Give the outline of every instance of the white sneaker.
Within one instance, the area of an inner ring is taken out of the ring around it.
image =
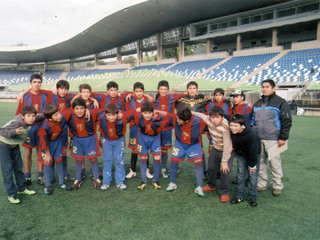
[[[117,185],[116,186],[116,187],[122,190],[126,190],[127,188],[127,186],[126,185],[122,183],[123,184]]]
[[[166,179],[167,178],[169,177],[167,173],[167,171],[164,167],[161,171],[162,177]]]
[[[126,178],[129,179],[136,176],[136,172],[135,171],[134,173],[130,167],[130,171],[126,176]]]
[[[153,177],[153,173],[152,175],[147,167],[146,174],[147,178],[152,179]]]

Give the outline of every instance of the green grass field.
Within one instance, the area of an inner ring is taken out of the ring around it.
[[[99,239],[320,239],[320,197],[319,182],[320,178],[319,153],[319,117],[298,117],[294,116],[289,143],[289,150],[282,154],[285,187],[281,196],[277,197],[272,196],[270,183],[268,190],[258,194],[258,207],[252,209],[247,201],[236,205],[228,203],[220,203],[218,191],[207,193],[204,198],[199,197],[193,192],[195,187],[195,174],[194,165],[186,161],[180,165],[181,171],[177,178],[178,189],[168,194],[164,188],[170,181],[166,179],[159,180],[164,189],[159,190],[154,190],[150,181],[145,191],[139,192],[136,188],[141,181],[140,174],[134,179],[125,181],[129,190],[123,191],[116,188],[114,182],[108,191],[102,192],[93,188],[93,182],[87,178],[80,189],[66,192],[57,188],[59,183],[54,183],[54,191],[53,195],[48,196],[43,193],[43,186],[39,186],[35,181],[36,173],[35,154],[33,154],[33,184],[29,187],[37,191],[36,196],[20,196],[22,203],[18,205],[13,205],[8,202],[1,175],[0,179],[0,239],[90,239],[94,240]],[[1,126],[13,118],[17,103],[0,103],[1,112],[0,121]],[[74,161],[69,157],[69,172],[74,175]],[[126,154],[126,171],[130,163],[130,150]],[[234,180],[236,173],[236,161],[231,172]],[[231,184],[230,195],[233,196],[236,186]],[[207,150],[207,140],[203,141]],[[85,169],[89,170],[88,162]]]

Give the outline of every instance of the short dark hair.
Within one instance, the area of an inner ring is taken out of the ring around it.
[[[144,92],[144,87],[143,83],[139,82],[135,82],[133,86],[133,91],[137,88],[139,88],[143,90]]]
[[[80,98],[77,98],[73,101],[72,106],[73,110],[76,106],[84,106],[82,107],[86,108],[86,101],[84,99]]]
[[[106,86],[108,91],[110,88],[116,88],[118,91],[119,87],[118,84],[116,82],[112,81],[108,82],[108,84]]]
[[[59,111],[57,107],[53,105],[48,105],[44,108],[43,112],[44,116],[48,119],[52,119],[52,115],[53,115],[57,112]]]
[[[179,119],[183,120],[185,122],[191,120],[192,115],[191,111],[188,107],[184,107],[186,108],[183,108],[177,111],[177,116],[178,114]]]
[[[69,82],[63,79],[64,80],[60,80],[56,83],[56,87],[57,89],[62,88],[67,88],[69,91],[70,86]]]
[[[21,115],[24,116],[27,114],[33,114],[37,115],[37,111],[36,108],[30,105],[28,106],[24,106],[21,111]]]
[[[221,88],[216,88],[214,91],[214,95],[217,93],[221,93],[223,96],[225,93],[225,91]]]
[[[159,89],[161,87],[167,87],[169,90],[169,85],[168,81],[164,80],[160,80],[162,81],[159,81],[157,89]]]
[[[105,113],[118,114],[120,110],[119,109],[119,108],[116,104],[112,103],[110,103],[106,105],[105,109]]]
[[[241,125],[245,125],[245,117],[241,114],[235,114],[233,115],[232,115],[230,119],[230,124],[231,122],[234,123],[239,123]]]
[[[40,79],[42,83],[42,75],[38,73],[35,73],[31,75],[30,79],[30,83],[35,79]]]
[[[223,117],[224,117],[224,110],[221,108],[217,106],[216,106],[212,108],[211,109],[209,113],[210,118],[211,116],[215,116],[219,115]]]
[[[269,83],[272,87],[273,89],[276,85],[274,81],[275,80],[270,79],[266,79],[262,81],[261,85],[262,87],[263,83]]]
[[[148,111],[152,112],[154,111],[154,107],[152,103],[150,102],[144,102],[141,106],[141,112],[145,112]]]
[[[197,90],[198,89],[198,85],[197,82],[193,81],[190,81],[187,85],[187,90],[190,86],[194,86],[192,85],[196,86]]]
[[[89,84],[85,83],[80,85],[79,86],[79,91],[80,93],[82,89],[86,89],[90,90],[90,93],[92,91],[91,86]]]

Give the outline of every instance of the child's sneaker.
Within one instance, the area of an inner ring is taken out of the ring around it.
[[[235,197],[231,202],[231,204],[235,204],[240,203],[244,201],[244,199],[242,198]]]
[[[94,186],[96,189],[100,189],[102,184],[101,185],[101,181],[102,180],[98,179],[94,181]]]
[[[153,185],[155,189],[161,189],[161,185],[160,187],[159,182],[156,181],[151,184]]]
[[[207,185],[203,187],[202,188],[203,192],[206,192],[213,191],[217,188],[215,187],[213,188],[208,185]]]
[[[62,189],[67,190],[71,190],[74,189],[66,184],[61,184],[58,186]]]
[[[195,189],[195,193],[200,196],[204,196],[204,194],[201,186],[199,186]]]
[[[37,179],[37,183],[40,185],[45,185],[45,183],[46,183],[44,178],[42,177],[38,177]]]
[[[172,191],[177,189],[177,185],[174,183],[170,182],[166,190],[167,191]]]
[[[147,185],[148,184],[144,182],[140,182],[142,183],[137,187],[137,189],[143,191],[141,190],[145,190],[144,189]]]
[[[82,184],[82,182],[81,181],[75,180],[74,182],[73,189],[79,189]]]
[[[168,177],[168,175],[166,169],[163,169],[161,170],[162,178],[167,179]]]
[[[134,173],[130,167],[130,171],[126,176],[126,178],[129,179],[136,176],[136,172],[135,171]]]
[[[122,183],[123,184],[116,185],[116,187],[122,190],[126,190],[127,188],[127,186],[126,185]]]
[[[44,189],[44,193],[47,195],[51,195],[53,192],[52,186],[46,186]]]
[[[31,178],[27,178],[25,179],[26,181],[26,185],[31,185],[32,183]]]
[[[226,195],[221,195],[221,202],[223,203],[231,201],[230,200],[229,196],[227,195],[229,194],[224,194]]]
[[[9,202],[13,204],[19,204],[20,202],[20,201],[16,196],[12,196],[10,197],[9,195],[8,200]]]
[[[146,173],[147,178],[152,179],[153,178],[153,174],[151,174],[149,168],[147,168]]]
[[[100,189],[102,191],[107,191],[110,187],[110,185],[102,185]]]
[[[33,195],[37,193],[33,190],[29,190],[28,188],[25,188],[22,192],[18,192],[18,194]]]

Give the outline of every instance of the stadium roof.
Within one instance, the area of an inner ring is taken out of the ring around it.
[[[0,49],[0,63],[30,63],[49,62],[58,60],[71,59],[98,53],[111,49],[115,47],[124,45],[143,38],[149,37],[157,33],[166,31],[177,27],[196,22],[228,15],[251,10],[289,1],[287,0],[227,0],[150,0],[145,2],[123,9],[102,19],[84,31],[65,41],[39,48],[35,47],[20,47],[21,50]]]

